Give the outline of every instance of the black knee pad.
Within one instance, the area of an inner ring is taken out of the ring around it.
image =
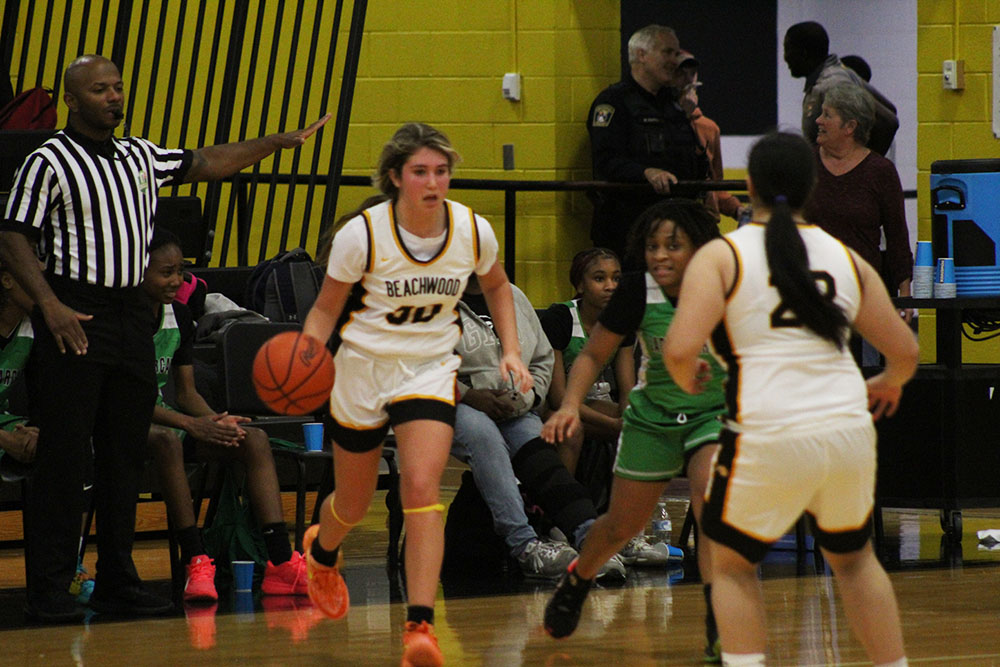
[[[513,471],[530,496],[560,530],[571,539],[576,528],[585,521],[596,518],[597,514],[595,507],[586,490],[573,476],[563,464],[555,448],[540,438],[536,438],[524,445],[514,456],[512,462]]]

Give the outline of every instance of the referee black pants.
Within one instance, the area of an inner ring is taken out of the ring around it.
[[[98,534],[96,587],[113,589],[139,581],[132,557],[137,496],[146,454],[146,443],[157,390],[152,337],[155,325],[152,305],[138,288],[111,289],[55,278],[49,280],[62,303],[94,318],[81,323],[88,339],[88,354],[60,353],[37,308],[32,316],[36,339],[27,371],[31,420],[39,427],[35,469],[26,500],[26,549],[29,601],[45,602],[44,598],[67,590],[75,573],[82,513],[86,510],[83,489],[92,440],[94,460],[93,490]]]

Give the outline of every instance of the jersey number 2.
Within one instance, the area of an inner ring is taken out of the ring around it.
[[[790,306],[786,305],[782,300],[775,309],[770,313],[770,324],[772,328],[797,327],[802,327],[801,321]],[[832,302],[836,295],[835,281],[831,275],[825,271],[813,271],[811,274],[814,280],[818,283],[820,291],[825,298]],[[773,282],[769,279],[769,283],[773,286]]]
[[[415,324],[428,322],[441,311],[443,305],[439,303],[430,306],[430,312],[426,312],[428,307],[423,306],[414,308],[413,306],[402,306],[398,308],[392,313],[386,315],[386,318],[389,323],[395,325],[400,325],[410,321]]]

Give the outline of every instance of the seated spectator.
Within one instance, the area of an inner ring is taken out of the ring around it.
[[[582,545],[598,513],[584,488],[562,464],[554,447],[540,439],[542,421],[534,411],[542,405],[550,382],[554,356],[532,306],[522,291],[512,286],[522,353],[536,383],[530,394],[512,392],[509,378],[501,378],[497,370],[500,354],[499,341],[491,326],[491,319],[478,282],[472,277],[459,304],[463,332],[457,350],[463,359],[458,376],[461,401],[457,407],[453,455],[470,465],[476,485],[493,515],[495,529],[503,538],[527,575],[553,577],[575,557],[575,551],[565,545],[551,545],[541,541],[528,522],[517,486],[518,479],[530,498],[577,549]],[[614,555],[602,565],[597,576],[607,581],[624,580],[627,575],[621,557]],[[647,560],[666,563],[666,545],[643,545]]]
[[[9,272],[0,267],[0,469],[3,469],[5,478],[14,479],[30,474],[39,431],[37,426],[28,425],[26,417],[10,413],[11,389],[27,365],[34,338],[30,314],[34,304],[31,298]],[[82,563],[78,559],[76,573],[69,590],[82,605],[87,603],[95,585]],[[82,518],[82,525],[86,527],[86,513]]]
[[[553,304],[541,315],[541,324],[554,351],[555,361],[547,402],[550,410],[557,410],[565,394],[566,380],[571,366],[587,339],[600,313],[609,301],[621,278],[620,260],[613,251],[603,248],[589,248],[576,254],[571,263],[569,279],[577,293],[572,300]],[[588,393],[580,414],[584,428],[576,438],[560,443],[557,447],[563,462],[570,471],[575,474],[583,440],[617,441],[622,427],[622,417],[627,401],[628,394],[635,382],[634,336],[628,336],[623,342],[612,362],[603,369]]]
[[[185,602],[218,600],[214,584],[215,566],[205,550],[193,511],[190,489],[184,467],[185,461],[240,461],[245,465],[251,505],[261,526],[269,558],[261,588],[264,594],[307,595],[306,564],[301,553],[292,551],[280,501],[278,482],[268,437],[262,430],[242,426],[249,418],[215,412],[196,389],[193,368],[194,325],[187,307],[174,301],[183,280],[183,259],[178,239],[167,230],[157,229],[149,248],[150,256],[142,286],[157,316],[159,326],[154,338],[157,361],[157,377],[160,390],[148,439],[157,468],[167,509],[181,549],[181,557],[186,566]],[[178,411],[167,405],[163,398],[163,387],[172,374]]]

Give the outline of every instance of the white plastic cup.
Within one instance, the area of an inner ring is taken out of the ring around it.
[[[303,428],[305,447],[307,451],[321,451],[323,448],[323,442],[324,428],[322,423],[304,423]]]
[[[947,283],[943,283],[935,282],[933,289],[933,296],[935,299],[948,298],[955,298],[957,293],[957,287],[955,282]]]
[[[911,294],[915,298],[932,298],[932,287],[934,283],[935,266],[931,265],[924,266],[914,266],[912,272]]]

